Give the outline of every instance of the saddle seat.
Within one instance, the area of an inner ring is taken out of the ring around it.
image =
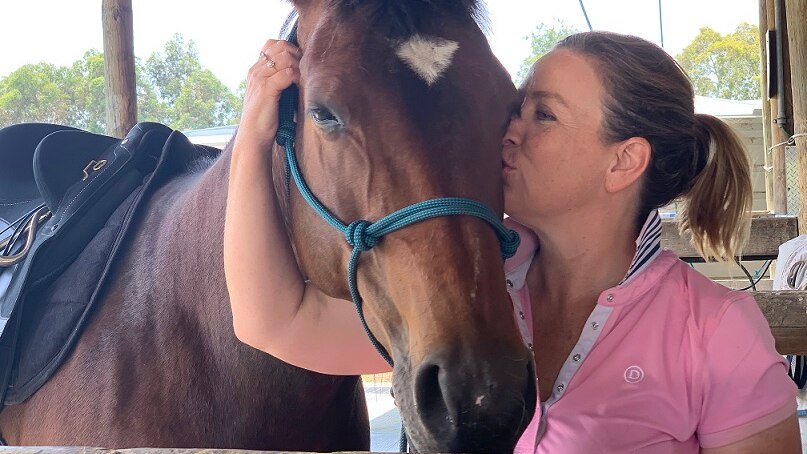
[[[28,123],[15,125],[0,129],[0,176],[0,232],[44,202],[39,189],[36,184],[33,168],[34,153],[39,142],[52,132],[76,129],[67,126],[39,123]],[[7,235],[0,233],[0,239]]]

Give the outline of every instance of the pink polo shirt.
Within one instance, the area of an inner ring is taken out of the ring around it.
[[[559,373],[552,395],[542,404],[516,447],[516,454],[548,453],[554,454],[647,452],[652,453],[697,453],[700,447],[711,448],[732,444],[768,428],[794,415],[796,408],[796,386],[787,376],[785,360],[776,351],[767,321],[749,293],[733,291],[711,281],[678,259],[672,252],[650,247],[658,244],[657,235],[647,240],[650,217],[637,243],[637,259],[622,284],[601,293],[579,339]],[[517,254],[506,262],[508,284],[522,338],[532,348],[532,319],[525,277],[538,245],[535,236],[508,218],[507,224],[521,233],[522,243]],[[634,269],[642,250],[645,254],[638,268]],[[660,234],[658,214],[654,224]],[[535,361],[542,361],[537,347]]]

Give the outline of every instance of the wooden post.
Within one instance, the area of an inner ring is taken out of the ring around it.
[[[785,116],[791,119],[791,106],[790,69],[788,55],[787,24],[783,19],[784,12],[781,19],[776,17],[774,6],[775,0],[767,0],[767,24],[769,30],[782,29],[782,40],[784,68],[784,86],[777,87],[777,96],[770,99],[770,109],[771,119],[779,118],[778,97],[784,97],[785,103]],[[771,150],[771,157],[773,168],[774,214],[787,214],[787,188],[785,154],[785,150],[782,145]],[[773,145],[787,141],[790,135],[778,125],[771,124],[771,140]]]
[[[790,61],[793,98],[793,129],[794,135],[807,133],[807,0],[786,0],[786,9],[788,26],[789,57]],[[801,235],[807,231],[807,137],[801,136],[795,138],[798,155],[798,171],[800,195],[798,216]]]
[[[137,103],[134,56],[132,0],[102,0],[102,10],[106,96],[106,131],[108,135],[115,137],[124,137],[137,121]]]
[[[772,123],[768,93],[768,75],[766,46],[767,32],[768,28],[766,0],[759,0],[759,32],[761,65],[760,90],[762,102],[762,115],[765,179],[766,210],[770,212],[774,212],[774,191],[773,187],[772,156],[768,151],[772,144],[771,139],[771,127]]]

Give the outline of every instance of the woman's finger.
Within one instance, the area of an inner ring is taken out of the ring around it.
[[[265,61],[257,63],[257,75],[265,77],[270,77],[274,74],[288,68],[294,67],[299,68],[299,59],[295,54],[285,51],[282,53],[268,57]]]
[[[298,59],[302,55],[301,51],[299,47],[287,41],[283,40],[269,40],[262,50],[265,54],[271,58],[284,52],[288,52],[294,55],[297,55]]]

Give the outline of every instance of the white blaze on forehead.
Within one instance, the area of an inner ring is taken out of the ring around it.
[[[437,37],[430,37],[419,35],[414,35],[397,47],[396,53],[404,62],[430,86],[439,79],[450,66],[454,55],[459,46],[457,42]]]

